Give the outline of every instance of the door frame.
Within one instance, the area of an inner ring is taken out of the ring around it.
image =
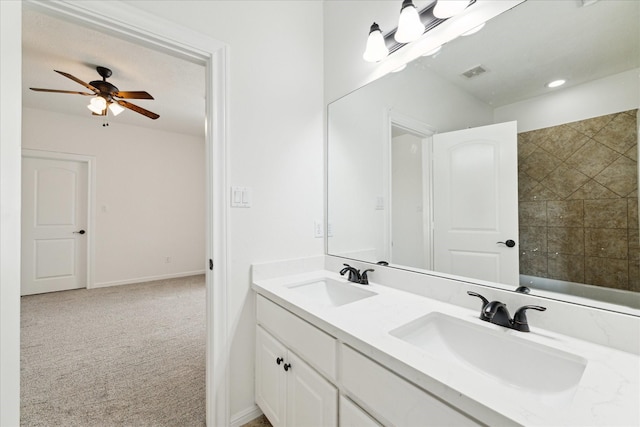
[[[205,103],[206,195],[206,241],[205,266],[211,259],[215,268],[211,271],[206,269],[206,325],[207,331],[206,356],[206,416],[208,425],[229,425],[229,381],[228,374],[229,356],[227,282],[228,263],[227,222],[227,158],[228,88],[229,46],[210,37],[119,1],[94,2],[26,0],[21,2],[0,2],[3,58],[1,62],[0,85],[3,95],[0,105],[0,171],[0,200],[2,204],[0,259],[0,321],[2,353],[0,357],[0,373],[3,379],[0,385],[0,425],[18,425],[20,415],[20,300],[19,291],[20,263],[21,123],[22,119],[21,80],[21,20],[23,7],[32,7],[42,12],[155,48],[204,65],[206,84]]]
[[[383,259],[391,263],[393,249],[392,244],[392,213],[391,209],[392,193],[392,158],[393,140],[392,131],[393,127],[403,128],[422,139],[422,151],[423,161],[430,166],[427,174],[423,173],[423,196],[429,203],[429,209],[423,209],[423,223],[426,229],[432,230],[432,195],[430,178],[431,174],[431,149],[432,137],[437,132],[435,128],[422,121],[393,109],[387,109],[384,114],[383,127],[382,156],[383,192],[385,199],[383,249]],[[432,248],[432,235],[429,240],[425,239],[424,248]],[[432,255],[428,261],[433,266]],[[433,254],[431,249],[424,253]]]
[[[61,160],[81,162],[87,164],[87,199],[86,214],[87,222],[86,227],[87,231],[86,238],[86,289],[91,289],[94,283],[95,261],[95,241],[94,237],[95,225],[95,186],[96,182],[95,173],[96,161],[96,157],[76,154],[22,148],[22,159],[24,157],[51,160]]]

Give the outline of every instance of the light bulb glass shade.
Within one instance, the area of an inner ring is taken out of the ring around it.
[[[99,96],[95,96],[97,97],[92,98],[90,102],[90,105],[101,111],[105,109],[107,105],[106,101],[103,97]]]
[[[94,113],[98,115],[102,115],[103,111],[103,109],[101,109],[91,104],[90,104],[86,107]]]
[[[405,0],[403,3],[399,19],[398,28],[394,36],[395,40],[399,43],[410,43],[420,38],[424,32],[425,28],[420,19],[418,12],[413,4],[412,0]]]
[[[89,109],[94,113],[100,115],[102,115],[104,110],[107,106],[107,102],[104,98],[100,96],[96,96],[91,99],[89,105],[86,107]]]
[[[364,54],[363,55],[363,59],[368,62],[377,62],[382,60],[388,55],[389,51],[384,40],[384,38],[378,25],[374,22],[371,27]]]
[[[109,109],[115,117],[121,113],[126,109],[124,108],[115,102],[111,102],[109,105]]]
[[[438,18],[443,19],[449,18],[462,12],[469,5],[469,0],[438,0],[435,7],[433,11],[434,16]]]

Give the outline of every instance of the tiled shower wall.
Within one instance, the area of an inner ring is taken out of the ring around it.
[[[637,109],[518,134],[519,210],[520,236],[520,272],[527,275],[629,290],[640,291],[640,252],[638,223]]]

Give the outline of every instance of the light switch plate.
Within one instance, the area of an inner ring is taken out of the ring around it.
[[[232,186],[230,195],[231,201],[231,207],[236,208],[247,208],[251,207],[252,197],[252,192],[250,187],[246,187]]]

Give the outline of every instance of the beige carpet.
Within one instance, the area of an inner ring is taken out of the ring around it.
[[[21,309],[21,426],[85,426],[89,427],[114,426],[203,426],[205,422],[205,293],[204,276],[193,277],[90,290],[75,290],[23,297]]]

